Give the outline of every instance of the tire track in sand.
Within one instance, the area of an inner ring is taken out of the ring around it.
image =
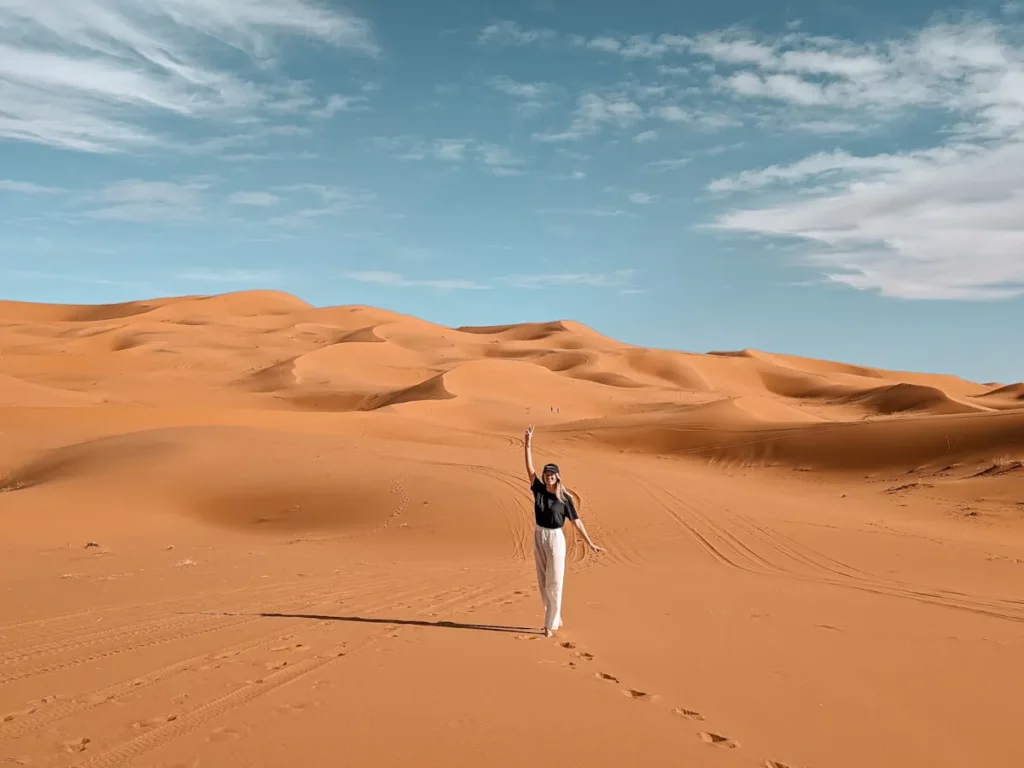
[[[202,726],[214,718],[246,705],[271,692],[350,657],[354,654],[372,647],[386,637],[393,637],[412,630],[407,625],[373,634],[355,647],[329,655],[320,655],[274,671],[233,691],[208,701],[200,706],[101,754],[78,764],[75,768],[118,768],[146,753],[169,744]],[[495,584],[490,584],[461,594],[442,604],[429,606],[420,612],[450,609],[469,602],[495,590]],[[488,604],[496,604],[510,594],[510,589],[497,591]],[[450,588],[433,594],[450,593]]]

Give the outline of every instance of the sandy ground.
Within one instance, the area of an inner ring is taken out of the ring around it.
[[[1024,659],[1024,386],[863,368],[752,351],[698,355],[631,348],[569,321],[457,330],[366,307],[314,308],[282,293],[246,293],[98,307],[0,303],[0,765],[54,766],[766,766],[773,768],[1024,766],[1024,744],[1017,738]],[[603,554],[588,553],[571,531],[563,631],[545,640],[533,571],[531,501],[523,468],[521,435],[527,423],[536,423],[535,459],[557,461]]]

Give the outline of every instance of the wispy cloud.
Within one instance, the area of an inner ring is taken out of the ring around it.
[[[634,270],[618,270],[604,273],[565,273],[517,274],[498,277],[493,283],[510,288],[534,290],[575,287],[602,289],[614,289],[626,292],[637,289],[631,287]],[[437,278],[411,278],[401,273],[390,271],[357,271],[344,274],[345,279],[386,287],[399,288],[427,288],[445,291],[462,290],[490,290],[494,285],[473,280]]]
[[[648,205],[652,204],[658,200],[658,196],[643,192],[633,192],[628,195],[628,200],[635,205]]]
[[[230,195],[228,199],[229,204],[259,207],[268,207],[276,205],[282,201],[281,196],[266,192],[237,192]]]
[[[28,182],[0,179],[0,192],[6,192],[30,195],[53,194],[65,191],[55,187],[50,187]]]
[[[177,274],[176,278],[183,281],[195,282],[228,283],[238,285],[266,285],[280,283],[284,278],[280,271],[270,270],[224,269],[203,267],[183,271]]]
[[[307,227],[319,220],[348,214],[354,211],[367,208],[375,199],[372,194],[346,187],[309,183],[282,187],[280,191],[293,193],[297,196],[296,202],[304,207],[270,218],[267,223],[274,226],[293,229]]]
[[[645,143],[656,140],[658,136],[657,130],[647,130],[635,135],[632,140],[636,143]]]
[[[507,147],[494,143],[481,141],[470,138],[443,138],[430,141],[406,138],[378,140],[378,146],[391,151],[397,151],[400,159],[412,161],[421,161],[432,160],[450,164],[472,163],[492,174],[498,176],[522,175],[527,162]]]
[[[629,218],[636,217],[636,214],[626,210],[615,208],[589,207],[556,207],[552,208],[544,208],[538,209],[538,213],[544,215],[556,215],[579,216],[599,218],[617,218],[622,217]]]
[[[715,223],[718,228],[794,241],[804,262],[828,281],[889,296],[923,299],[996,299],[1024,294],[1024,175],[1018,170],[1024,166],[1024,54],[1020,45],[1024,29],[971,18],[935,24],[903,38],[867,44],[793,34],[772,42],[725,34],[706,37],[702,51],[717,61],[741,68],[717,84],[740,98],[779,105],[779,120],[788,114],[792,123],[805,123],[808,111],[838,128],[864,124],[866,111],[870,120],[925,114],[942,123],[940,132],[918,136],[918,141],[936,140],[936,145],[875,155],[854,155],[845,151],[817,152],[797,161],[750,170],[710,182],[708,189],[719,194],[772,190],[772,199],[721,214]],[[780,200],[778,188],[791,192]]]
[[[41,280],[49,282],[54,280],[91,285],[116,286],[135,289],[150,290],[145,283],[139,281],[121,280],[101,277],[93,274],[80,274],[18,269],[19,270],[6,270],[3,274],[11,278],[17,278],[29,280]]]
[[[338,94],[334,94],[327,99],[323,106],[310,112],[310,116],[320,119],[329,119],[340,113],[346,112],[367,111],[371,109],[368,104],[369,100],[365,95],[347,96]]]
[[[519,82],[504,75],[488,79],[487,84],[495,90],[506,95],[530,101],[537,101],[550,95],[554,89],[550,84],[543,82]]]
[[[574,38],[573,42],[576,46],[621,56],[627,59],[654,59],[662,57],[667,53],[678,48],[685,42],[685,38],[666,34],[655,38],[645,35],[633,35],[623,39],[607,36],[595,38],[585,41],[580,38]]]
[[[678,170],[688,165],[693,159],[686,156],[682,158],[668,158],[647,163],[646,166],[656,172],[664,172]]]
[[[627,97],[613,95],[605,96],[588,91],[579,97],[573,119],[569,127],[562,131],[553,133],[547,132],[534,133],[534,138],[539,141],[551,143],[571,141],[577,141],[598,134],[606,124],[612,124],[622,128],[631,126],[643,119],[644,113],[642,107]]]
[[[549,273],[514,275],[503,278],[503,282],[511,287],[537,290],[572,286],[592,288],[599,288],[626,289],[635,274],[633,270],[627,269],[604,273]]]
[[[350,280],[381,286],[398,288],[421,287],[443,290],[487,290],[489,286],[469,280],[459,279],[416,279],[408,278],[400,273],[388,271],[356,271],[347,273],[343,276]]]
[[[516,109],[522,113],[529,114],[534,114],[546,108],[550,103],[557,89],[549,83],[543,82],[522,82],[514,80],[506,76],[500,76],[487,79],[487,85],[494,90],[515,100]]]
[[[228,3],[217,0],[176,0],[155,4],[145,0],[83,0],[73,3],[28,2],[21,0],[5,0],[0,3],[0,138],[38,143],[69,150],[111,152],[174,144],[154,129],[154,118],[171,117],[203,121],[226,121],[309,108],[311,97],[303,84],[284,78],[278,70],[274,40],[280,36],[302,36],[374,56],[379,51],[366,20],[328,10],[307,0],[250,0]],[[225,59],[243,57],[250,64],[248,73],[224,66]]]
[[[108,186],[97,194],[87,197],[84,202],[92,202],[96,206],[88,210],[87,215],[95,218],[136,222],[177,221],[196,218],[201,214],[204,192],[211,185],[204,181],[185,182],[153,181],[131,179],[117,182]]]
[[[526,46],[536,43],[555,40],[559,35],[551,29],[525,29],[516,21],[502,20],[488,25],[480,32],[477,39],[479,43],[487,45]]]

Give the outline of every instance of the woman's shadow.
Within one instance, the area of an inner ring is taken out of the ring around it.
[[[299,614],[275,612],[263,612],[257,615],[266,618],[285,618],[372,624],[427,627],[457,629],[504,633],[531,634],[544,634],[538,630],[530,628],[445,621],[433,621],[406,619],[396,619],[310,614]]]

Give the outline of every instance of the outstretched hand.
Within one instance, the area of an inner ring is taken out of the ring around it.
[[[524,438],[527,445],[531,444],[534,430],[534,425],[529,425],[526,430]]]

